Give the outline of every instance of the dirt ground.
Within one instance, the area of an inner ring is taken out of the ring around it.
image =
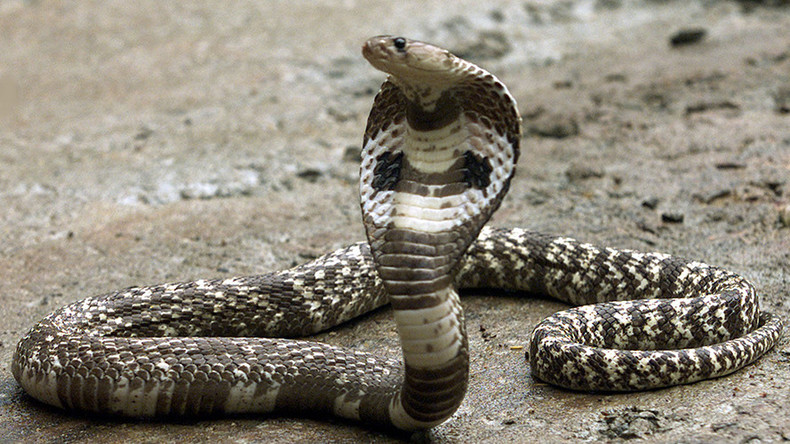
[[[395,436],[336,419],[259,416],[176,422],[140,422],[70,414],[41,405],[24,394],[10,374],[10,358],[17,341],[39,318],[70,301],[128,286],[256,273],[284,268],[364,238],[356,192],[358,154],[367,113],[383,76],[360,58],[360,43],[373,34],[397,34],[437,43],[491,70],[509,86],[520,106],[526,128],[517,177],[492,225],[528,227],[614,247],[664,251],[726,267],[753,279],[762,295],[762,307],[790,322],[790,6],[787,1],[640,1],[620,0],[397,2],[379,0],[136,2],[74,0],[70,2],[7,0],[0,2],[0,322],[0,442],[384,442],[406,438],[444,442],[629,441],[638,442],[773,442],[790,440],[790,349],[787,338],[755,364],[728,377],[686,386],[640,393],[607,395],[564,391],[532,380],[522,349],[534,324],[564,304],[512,294],[476,293],[465,298],[472,356],[470,389],[462,407],[450,421],[423,435]],[[399,344],[387,309],[316,337],[324,341],[397,357]]]

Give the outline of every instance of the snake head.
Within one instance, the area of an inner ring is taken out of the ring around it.
[[[391,75],[400,84],[442,86],[443,88],[451,86],[464,79],[465,63],[447,50],[422,42],[401,37],[389,36],[376,36],[367,40],[362,47],[362,54],[374,68]]]

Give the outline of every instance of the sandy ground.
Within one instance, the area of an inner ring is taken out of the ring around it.
[[[287,267],[363,238],[356,193],[357,158],[366,116],[382,77],[359,56],[360,45],[368,36],[391,32],[438,43],[492,70],[510,87],[524,116],[526,132],[517,177],[492,225],[529,227],[615,247],[662,251],[727,267],[752,279],[762,293],[762,306],[790,322],[790,57],[790,10],[786,2],[576,0],[497,2],[321,1],[222,2],[0,1],[0,328],[0,441],[81,442],[389,441],[403,438],[456,442],[610,441],[685,442],[772,442],[790,440],[790,350],[787,339],[755,364],[729,377],[682,387],[640,393],[608,395],[569,392],[533,381],[521,350],[535,322],[564,306],[554,301],[491,293],[465,297],[473,361],[469,394],[455,417],[423,436],[394,436],[344,421],[282,417],[249,417],[177,422],[140,422],[75,415],[43,406],[25,395],[10,375],[10,358],[17,341],[39,318],[70,301],[128,286],[263,272]],[[321,340],[396,357],[399,344],[387,309],[317,337]],[[672,47],[669,40],[680,30],[705,29],[702,40]]]

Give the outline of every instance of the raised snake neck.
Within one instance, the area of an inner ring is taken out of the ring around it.
[[[363,143],[360,185],[363,219],[376,268],[388,295],[400,336],[405,368],[403,385],[399,394],[390,401],[390,415],[396,426],[403,428],[425,428],[442,422],[456,410],[465,395],[469,364],[467,339],[462,310],[454,282],[460,259],[498,206],[507,190],[518,158],[521,124],[515,102],[502,84],[491,75],[439,48],[423,43],[385,36],[368,40],[363,47],[363,55],[375,67],[390,74],[376,97],[368,122]]]
[[[518,156],[520,121],[514,100],[495,76],[437,47],[403,38],[382,36],[367,40],[362,53],[374,66],[390,75],[375,100],[365,133],[360,183],[363,220],[370,244],[356,244],[292,269],[264,275],[133,288],[76,302],[47,316],[18,343],[11,367],[16,380],[35,398],[59,407],[133,416],[195,415],[217,413],[290,411],[319,412],[405,429],[426,429],[447,420],[462,402],[468,379],[468,351],[463,316],[455,287],[488,286],[546,294],[576,305],[612,301],[557,313],[534,328],[529,357],[533,376],[565,387],[589,390],[632,390],[680,384],[728,374],[757,359],[778,340],[782,327],[778,318],[759,312],[756,291],[745,279],[725,270],[656,253],[602,249],[568,239],[519,230],[481,230],[507,190]],[[318,343],[247,337],[301,336],[332,327],[390,301],[403,348],[403,363]]]

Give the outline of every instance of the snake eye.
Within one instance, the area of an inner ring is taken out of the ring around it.
[[[401,37],[397,37],[393,39],[393,43],[396,49],[401,52],[405,49],[406,43],[406,39],[405,39]]]

